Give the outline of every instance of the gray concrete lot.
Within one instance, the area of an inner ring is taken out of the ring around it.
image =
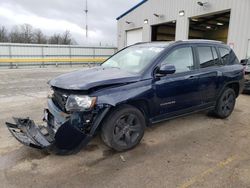
[[[250,96],[242,95],[238,98],[235,110],[228,119],[222,120],[206,116],[205,112],[157,124],[154,128],[148,128],[141,144],[133,150],[123,153],[115,153],[104,145],[97,136],[89,145],[76,155],[66,156],[59,156],[48,154],[38,150],[28,148],[18,143],[10,134],[4,124],[5,121],[10,120],[12,116],[29,117],[41,122],[43,108],[46,106],[46,94],[48,89],[46,82],[51,78],[62,73],[68,72],[77,69],[61,68],[54,69],[10,70],[0,70],[0,167],[0,187],[4,188],[27,187],[112,187],[161,187],[172,188],[176,187],[183,188],[192,187],[233,188],[250,187]]]

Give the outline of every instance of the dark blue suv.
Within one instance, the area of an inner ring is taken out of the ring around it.
[[[141,43],[125,48],[108,59],[99,67],[81,70],[62,75],[50,81],[51,94],[48,98],[48,109],[45,109],[44,117],[45,125],[39,126],[29,119],[14,118],[15,123],[6,123],[10,131],[21,143],[35,148],[46,149],[61,154],[67,154],[78,151],[82,147],[87,144],[96,133],[100,133],[102,139],[106,145],[118,151],[128,150],[136,146],[142,138],[146,127],[158,122],[200,111],[206,110],[211,111],[219,118],[227,118],[233,111],[237,97],[242,92],[244,84],[244,71],[235,54],[228,46],[220,42],[199,40],[152,43]]]

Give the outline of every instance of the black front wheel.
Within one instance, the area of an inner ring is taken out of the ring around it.
[[[215,111],[215,113],[218,117],[223,119],[228,117],[229,116],[230,116],[233,111],[235,106],[236,98],[235,92],[234,90],[230,88],[226,88],[218,100],[217,103]]]
[[[143,115],[138,109],[128,105],[125,105],[118,108],[119,109],[114,109],[108,116],[103,123],[101,134],[101,137],[105,144],[110,147],[116,150],[117,151],[123,151],[131,149],[137,145],[141,140],[144,134],[145,124],[145,119]]]

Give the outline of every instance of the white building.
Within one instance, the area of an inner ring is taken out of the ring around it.
[[[118,22],[118,47],[119,49],[137,42],[178,40],[193,39],[204,39],[219,40],[225,42],[233,48],[240,59],[250,57],[250,0],[205,0],[201,1],[197,0],[144,0],[117,18]]]

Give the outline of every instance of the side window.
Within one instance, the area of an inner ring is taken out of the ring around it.
[[[215,64],[213,56],[211,47],[197,47],[197,49],[199,57],[200,63],[200,67],[203,68],[214,66]]]
[[[193,56],[192,47],[183,47],[175,50],[169,55],[165,58],[161,64],[165,64],[174,65],[176,69],[176,73],[186,72],[194,69],[194,65]]]
[[[216,65],[220,64],[220,61],[216,50],[215,47],[212,47],[212,49],[214,60]]]
[[[227,63],[229,59],[229,55],[230,51],[228,49],[224,48],[219,48],[219,49],[221,56],[222,60],[222,64],[225,64],[223,65],[227,64]]]
[[[236,55],[232,49],[230,51],[229,58],[229,62],[227,63],[232,64],[239,64],[240,63]]]

